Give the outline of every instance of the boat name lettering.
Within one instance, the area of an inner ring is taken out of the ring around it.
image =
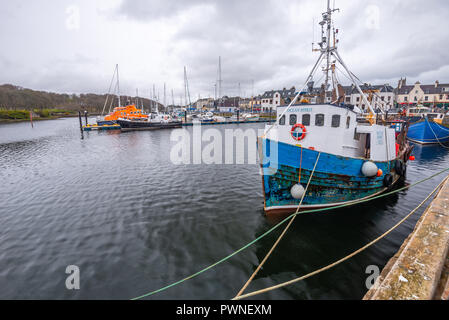
[[[312,112],[312,108],[290,108],[289,107],[288,112]]]

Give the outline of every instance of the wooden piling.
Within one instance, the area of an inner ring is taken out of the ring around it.
[[[79,120],[81,135],[81,139],[84,139],[84,133],[83,129],[82,118],[81,111],[79,111]]]

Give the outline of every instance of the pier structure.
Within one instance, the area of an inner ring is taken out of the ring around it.
[[[449,183],[448,179],[422,216],[418,222],[414,230],[405,241],[399,250],[389,261],[371,289],[365,295],[364,300],[449,300]]]

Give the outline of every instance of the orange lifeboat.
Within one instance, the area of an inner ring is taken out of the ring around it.
[[[142,113],[142,111],[136,108],[135,105],[129,105],[125,107],[120,107],[114,108],[113,112],[106,116],[105,116],[104,120],[107,121],[116,121],[120,118],[125,118],[133,120],[137,120],[148,119],[148,115]]]

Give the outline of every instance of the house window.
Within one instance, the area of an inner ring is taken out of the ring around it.
[[[408,101],[408,97],[404,97],[404,101],[407,102]]]
[[[349,103],[350,103],[351,99],[350,97],[346,97],[346,102]]]
[[[430,97],[426,96],[425,97],[425,101],[426,101],[430,100],[428,98]]]
[[[383,95],[381,98],[381,101],[384,101],[385,99],[385,97]]]
[[[293,114],[291,115],[290,116],[290,125],[292,126],[297,124],[297,115]]]
[[[359,102],[360,101],[360,97],[357,97],[356,101]]]
[[[350,127],[350,122],[351,118],[349,116],[347,117],[346,128],[349,129]]]
[[[279,125],[285,125],[286,119],[285,115],[283,115],[280,119],[279,121]]]
[[[417,97],[415,95],[414,100],[415,101],[417,101]]]
[[[388,99],[388,101],[391,101],[391,96],[389,96]]]
[[[334,128],[336,128],[340,127],[340,122],[341,116],[339,115],[333,115],[332,118],[331,126]]]
[[[310,114],[304,114],[302,117],[302,124],[305,126],[310,126],[310,122],[311,118]]]
[[[443,95],[440,95],[439,98],[441,101],[443,99]]]
[[[319,126],[320,127],[324,126],[324,121],[325,117],[324,114],[317,114],[315,120],[315,126]]]

